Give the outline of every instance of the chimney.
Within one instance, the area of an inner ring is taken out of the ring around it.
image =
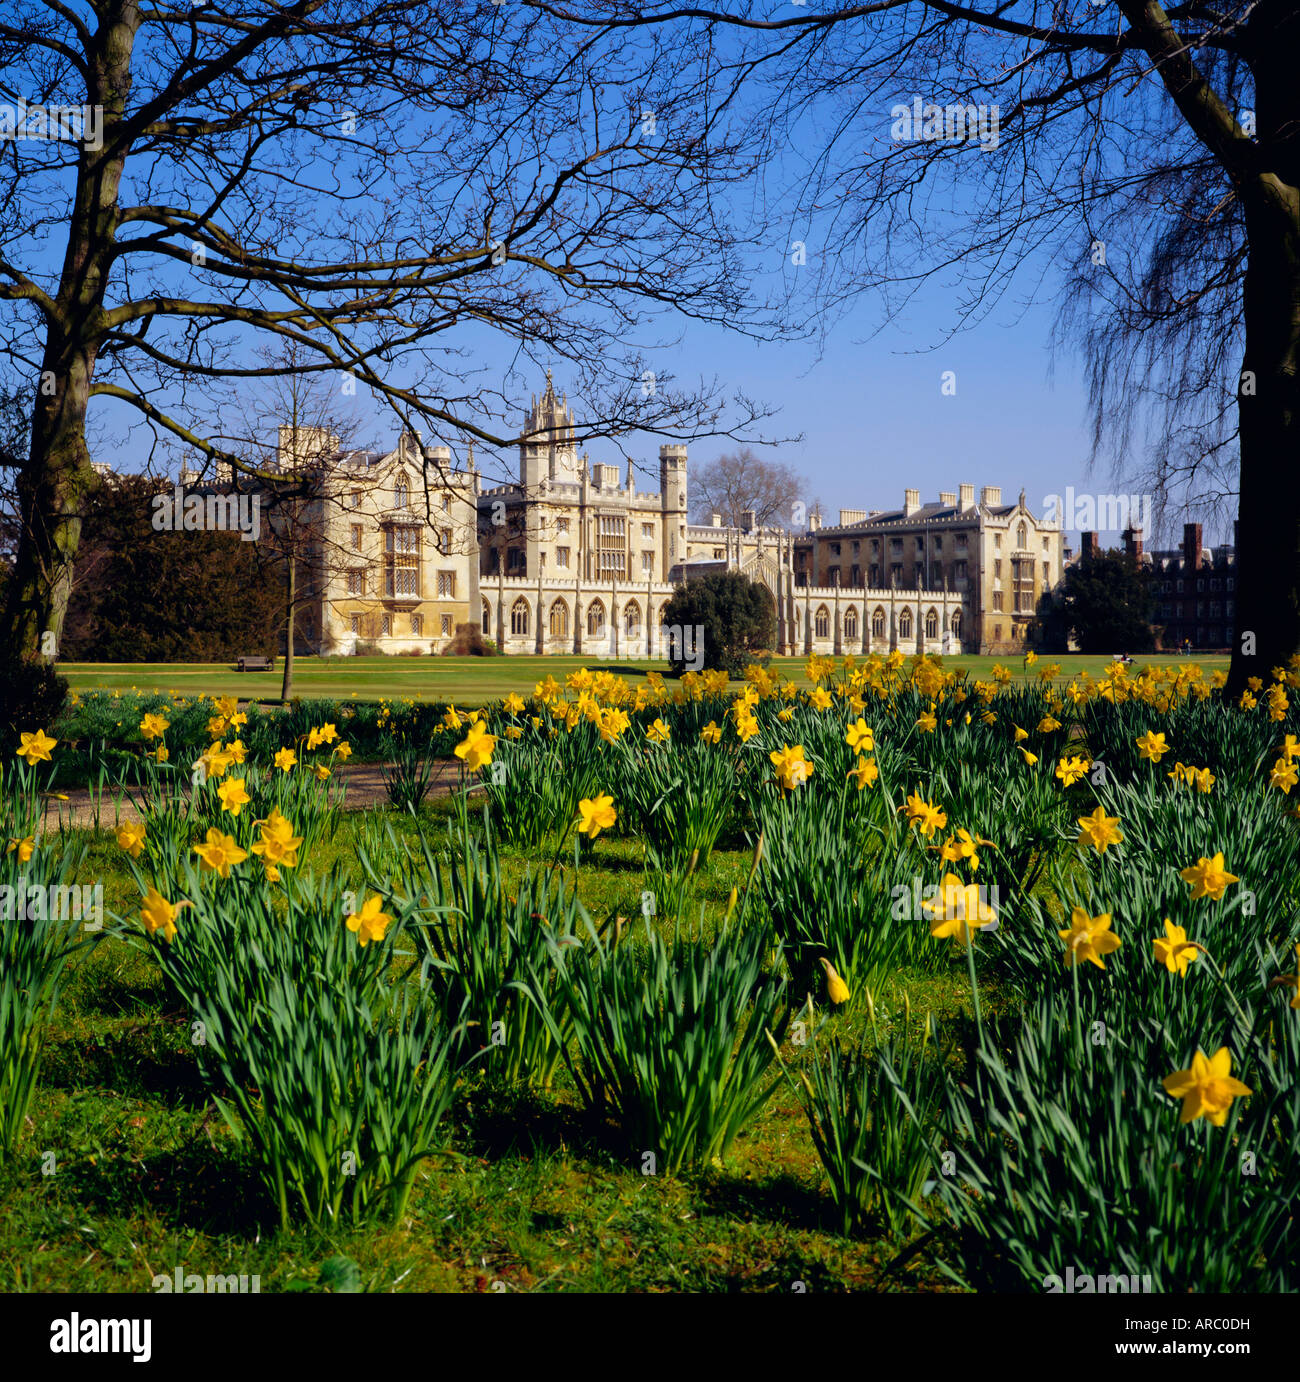
[[[1094,556],[1098,550],[1098,534],[1094,531],[1083,531],[1080,535],[1080,560]]]
[[[959,484],[959,499],[960,507],[964,512],[974,506],[975,499],[975,488],[973,484]]]
[[[952,492],[940,492],[939,497],[939,503],[947,507],[954,507],[956,503],[956,494]]]
[[[1126,554],[1140,561],[1143,553],[1142,528],[1129,527],[1122,535]]]
[[[859,509],[848,509],[840,508],[839,513],[839,526],[844,527],[855,525],[865,521],[867,511]]]
[[[751,533],[756,527],[756,514],[754,510],[743,510],[741,516],[741,528],[744,533]]]
[[[711,526],[715,528],[720,528],[722,525],[722,514],[715,512],[710,514],[711,520]]]
[[[1001,506],[1001,489],[997,486],[984,486],[981,490],[981,504],[986,507],[996,507]]]
[[[1184,527],[1183,549],[1184,553],[1184,569],[1189,572],[1199,569],[1201,561],[1202,545],[1202,525],[1194,523],[1186,523]]]
[[[815,531],[819,530],[822,524],[822,517],[819,509],[815,509],[808,515],[808,527],[809,531]]]
[[[909,517],[920,508],[919,489],[906,489],[905,494],[903,512],[905,517]]]

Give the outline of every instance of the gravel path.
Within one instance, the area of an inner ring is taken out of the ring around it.
[[[66,794],[67,800],[47,799],[43,824],[45,831],[57,830],[59,826],[113,829],[122,821],[139,821],[139,813],[129,800],[118,801],[107,792],[97,807],[90,789],[70,789]],[[345,809],[362,809],[388,801],[380,764],[375,762],[337,764],[333,774],[347,785]],[[460,763],[453,758],[439,761],[432,781],[431,794],[447,794],[458,785]]]

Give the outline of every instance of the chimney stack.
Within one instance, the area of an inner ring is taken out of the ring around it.
[[[1002,505],[1000,486],[984,486],[981,490],[981,504],[986,507],[997,507]]]
[[[959,501],[961,510],[965,511],[973,507],[975,500],[975,488],[973,484],[959,484]]]
[[[756,514],[754,510],[743,510],[741,516],[741,527],[743,532],[748,533],[752,532],[756,526]]]
[[[1199,569],[1201,563],[1202,543],[1202,524],[1188,523],[1184,525],[1184,538],[1183,545],[1185,570],[1192,572]]]
[[[903,513],[905,517],[909,517],[920,508],[919,489],[906,489],[905,493]]]
[[[722,518],[721,514],[715,512],[710,514],[711,520],[711,526],[715,528],[720,528],[722,525]]]
[[[956,503],[956,494],[952,492],[940,492],[939,497],[940,504],[949,507],[954,507]]]

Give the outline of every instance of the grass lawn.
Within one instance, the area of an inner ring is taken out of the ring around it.
[[[536,682],[549,675],[559,680],[579,668],[607,668],[635,682],[651,670],[667,671],[663,662],[609,662],[572,656],[446,657],[299,658],[295,660],[294,695],[304,698],[368,701],[409,697],[415,700],[450,701],[471,706],[498,700],[511,692],[530,695]],[[273,673],[237,673],[229,664],[142,664],[66,663],[59,667],[75,690],[175,690],[183,694],[235,694],[242,700],[279,701],[283,668]],[[1019,676],[1035,676],[1036,669],[1024,672],[1019,658],[965,657],[938,660],[985,678],[997,662],[1010,667]],[[1071,677],[1084,670],[1099,677],[1110,658],[1099,656],[1063,655],[1043,658],[1038,664],[1059,663],[1062,677]],[[1168,654],[1136,659],[1134,673],[1145,663],[1180,666],[1195,663],[1209,672],[1228,665],[1224,655],[1185,659]],[[774,659],[773,665],[797,683],[806,684],[806,657]]]
[[[321,1266],[337,1255],[352,1259],[365,1290],[784,1290],[951,1290],[932,1266],[887,1271],[901,1245],[876,1232],[854,1239],[840,1237],[802,1109],[785,1081],[718,1170],[682,1176],[647,1176],[610,1128],[594,1126],[582,1115],[562,1069],[553,1091],[522,1096],[472,1077],[463,1085],[449,1122],[450,1154],[426,1161],[406,1216],[396,1227],[331,1234],[280,1230],[254,1176],[197,1078],[187,1020],[150,957],[110,938],[76,962],[48,1036],[31,1129],[14,1163],[0,1177],[0,1289],[28,1291],[148,1291],[155,1274],[258,1274],[263,1291],[325,1289]],[[579,893],[593,917],[636,913],[643,881],[638,842],[604,838],[578,878]],[[885,1028],[902,1023],[905,994],[914,1024],[928,1012],[950,1020],[970,1005],[964,965],[958,960],[939,972],[903,974],[879,1002]],[[140,901],[111,835],[91,835],[90,867],[104,880],[107,911],[136,910]],[[720,920],[731,885],[743,882],[752,861],[748,852],[727,849],[715,855],[696,894],[709,924]],[[318,869],[352,859],[366,813],[346,814],[335,840],[312,857]],[[866,1026],[861,1015],[835,1019],[841,1036],[857,1038]],[[421,812],[425,828],[440,832],[445,802]],[[413,839],[414,822],[384,810],[397,833]],[[518,879],[526,860],[506,851],[506,878]]]

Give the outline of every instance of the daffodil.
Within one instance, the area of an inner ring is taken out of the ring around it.
[[[848,771],[846,777],[855,781],[858,790],[862,790],[869,785],[874,785],[878,777],[879,770],[875,760],[859,755],[853,768]]]
[[[826,957],[820,957],[819,962],[825,973],[827,982],[827,992],[830,1003],[837,1007],[847,1003],[850,997],[850,992],[846,983]]]
[[[160,737],[169,726],[170,722],[161,715],[154,713],[145,713],[139,725],[145,739],[150,740]]]
[[[720,742],[722,735],[722,730],[714,721],[710,721],[701,731],[699,736],[702,741],[709,744],[715,745]]]
[[[497,743],[496,737],[487,733],[485,721],[477,720],[468,731],[466,738],[454,748],[455,755],[463,761],[468,771],[475,772],[490,762]]]
[[[504,699],[503,706],[507,713],[513,716],[521,714],[525,708],[525,702],[522,697],[515,693],[511,693]]]
[[[1201,1050],[1197,1050],[1190,1069],[1175,1072],[1161,1081],[1166,1093],[1183,1101],[1179,1122],[1185,1124],[1204,1116],[1215,1126],[1222,1126],[1226,1121],[1233,1099],[1250,1095],[1254,1091],[1231,1076],[1231,1057],[1227,1047],[1222,1047],[1208,1059]]]
[[[1080,830],[1078,838],[1080,843],[1091,844],[1099,853],[1104,853],[1109,845],[1123,842],[1124,836],[1118,829],[1120,817],[1107,817],[1103,807],[1098,806],[1092,814],[1078,819]]]
[[[1239,880],[1237,876],[1227,873],[1224,864],[1224,853],[1218,852],[1212,858],[1200,857],[1196,864],[1180,871],[1180,877],[1192,887],[1191,900],[1207,896],[1216,901],[1222,899],[1227,886]]]
[[[1286,757],[1279,757],[1274,764],[1270,772],[1269,785],[1278,789],[1288,795],[1300,776],[1291,760]]]
[[[48,736],[39,728],[35,733],[24,732],[20,733],[20,745],[17,751],[17,756],[25,758],[30,768],[40,761],[51,761],[51,751],[59,741]]]
[[[777,779],[784,791],[792,791],[802,785],[814,773],[814,765],[805,760],[803,746],[797,745],[770,752],[769,757],[774,767]]]
[[[987,903],[981,888],[974,884],[965,884],[955,873],[947,872],[941,881],[939,896],[922,902],[922,910],[932,913],[934,919],[929,934],[936,939],[956,939],[963,947],[970,944],[976,931],[983,929],[997,920],[995,909]]]
[[[616,814],[611,795],[599,795],[593,799],[581,799],[579,803],[580,821],[578,827],[579,833],[587,835],[593,842],[602,829],[609,829],[615,824]]]
[[[265,864],[292,867],[297,865],[297,852],[303,841],[301,837],[293,836],[293,825],[277,808],[273,808],[268,818],[260,824],[259,840],[251,845],[251,852],[263,858]]]
[[[175,921],[180,910],[189,903],[172,904],[166,899],[151,884],[142,905],[140,916],[147,933],[151,935],[161,930],[164,939],[169,943],[173,941],[177,933]]]
[[[670,738],[670,731],[668,725],[658,716],[647,729],[646,736],[649,741],[658,744],[667,744]]]
[[[30,836],[12,839],[7,844],[6,853],[17,853],[19,863],[24,864],[30,861],[34,853],[35,847],[34,837]]]
[[[231,867],[244,861],[247,857],[247,852],[240,847],[233,837],[223,834],[219,829],[211,828],[207,831],[204,843],[193,847],[193,852],[198,854],[205,869],[215,872],[222,878],[229,878]]]
[[[1184,928],[1174,925],[1167,917],[1164,922],[1165,936],[1153,938],[1153,944],[1157,960],[1165,965],[1169,972],[1184,976],[1189,965],[1198,958],[1201,947],[1195,943],[1188,941]]]
[[[860,716],[856,722],[848,726],[845,736],[845,741],[854,753],[870,753],[874,751],[874,733],[872,728]]]
[[[357,934],[359,943],[363,948],[371,941],[382,941],[387,927],[392,922],[392,917],[382,911],[382,899],[376,895],[367,899],[358,913],[349,914],[346,919],[347,928]]]
[[[274,766],[287,774],[297,763],[297,755],[293,749],[285,747],[278,750],[274,756]]]
[[[146,825],[142,822],[137,823],[125,822],[119,826],[116,835],[116,841],[119,846],[130,854],[132,858],[139,858],[146,840]]]
[[[909,795],[903,808],[907,813],[910,822],[918,827],[923,835],[928,838],[938,829],[944,828],[948,822],[944,808],[924,800],[918,791]]]
[[[251,800],[242,778],[232,778],[219,786],[217,793],[224,810],[237,817],[240,813],[242,806]]]
[[[1161,757],[1169,751],[1165,734],[1149,731],[1135,741],[1140,752],[1140,756],[1154,763],[1158,763]]]
[[[1122,940],[1111,931],[1112,917],[1108,912],[1092,917],[1085,909],[1075,906],[1071,913],[1071,927],[1057,932],[1065,945],[1064,964],[1067,969],[1086,960],[1104,969],[1104,956],[1120,948]]]

